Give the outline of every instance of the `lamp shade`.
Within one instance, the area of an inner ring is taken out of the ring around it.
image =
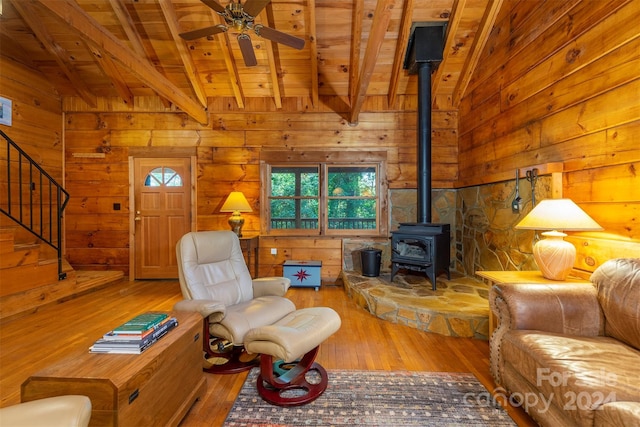
[[[530,213],[515,227],[518,229],[549,230],[541,234],[546,238],[534,243],[533,250],[534,258],[544,277],[551,280],[564,281],[574,265],[576,257],[576,249],[571,243],[564,240],[565,234],[557,230],[586,231],[604,230],[570,199],[545,199],[532,209]]]
[[[236,191],[230,193],[225,202],[220,210],[222,212],[252,212],[252,209],[250,205],[242,192]]]
[[[599,231],[604,229],[590,217],[578,206],[571,199],[545,199],[535,206],[531,211],[516,227],[518,229],[549,230],[588,231]]]

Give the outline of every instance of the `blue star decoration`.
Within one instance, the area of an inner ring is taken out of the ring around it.
[[[306,270],[301,269],[295,274],[294,274],[298,279],[299,282],[301,282],[306,279],[311,275],[309,274],[308,274]]]

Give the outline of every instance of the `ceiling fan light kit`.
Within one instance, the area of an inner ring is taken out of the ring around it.
[[[212,35],[227,31],[231,29],[239,33],[237,39],[246,66],[254,66],[258,64],[250,37],[246,32],[252,30],[260,37],[300,50],[304,47],[305,41],[301,39],[260,24],[254,24],[255,17],[266,7],[270,0],[248,0],[242,5],[240,1],[231,0],[225,8],[214,0],[200,0],[206,5],[224,18],[226,25],[221,24],[187,32],[181,33],[179,37],[189,41],[204,37],[208,38]]]

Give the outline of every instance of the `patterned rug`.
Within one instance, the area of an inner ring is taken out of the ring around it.
[[[255,368],[251,371],[225,421],[224,427],[253,426],[454,426],[512,426],[516,425],[478,380],[471,373],[359,371],[329,370],[329,386],[322,396],[307,405],[286,408],[271,405],[263,401],[256,392],[256,381],[259,370]]]

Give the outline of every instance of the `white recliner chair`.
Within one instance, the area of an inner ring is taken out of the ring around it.
[[[283,296],[290,286],[289,279],[282,277],[251,279],[236,234],[230,231],[190,232],[180,239],[176,247],[179,269],[179,277],[184,300],[177,303],[174,309],[200,312],[204,319],[204,349],[207,362],[204,370],[213,373],[235,373],[260,365],[260,374],[257,381],[258,392],[263,399],[273,404],[284,406],[302,405],[315,399],[323,393],[328,383],[328,375],[325,369],[315,361],[321,343],[339,329],[341,322],[339,315],[329,307],[316,307],[297,309],[292,302]],[[310,370],[316,374],[310,383],[307,379],[307,374]]]
[[[186,233],[178,242],[176,249],[178,264],[180,285],[184,300],[176,304],[175,310],[198,311],[204,317],[204,331],[205,371],[212,373],[235,373],[250,369],[258,364],[256,357],[245,353],[244,338],[246,333],[254,328],[273,324],[295,310],[295,305],[284,296],[290,285],[290,280],[283,277],[275,277],[252,279],[246,264],[237,235],[231,231],[202,231]]]
[[[0,409],[0,426],[13,427],[84,427],[88,426],[90,420],[92,408],[91,401],[87,396],[75,395],[65,395],[35,400],[6,407]]]

